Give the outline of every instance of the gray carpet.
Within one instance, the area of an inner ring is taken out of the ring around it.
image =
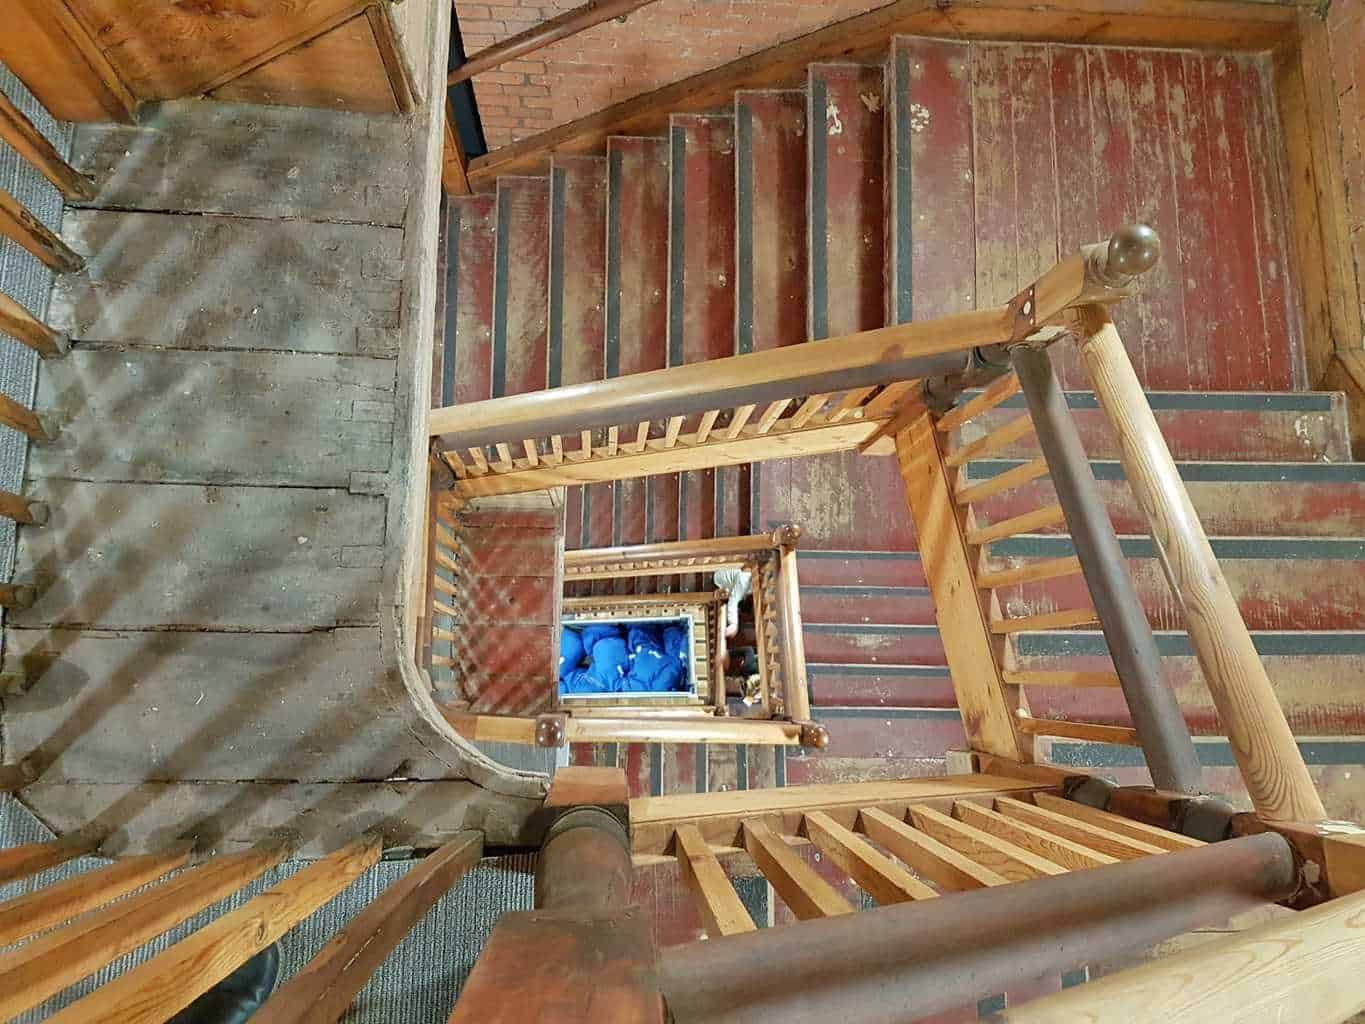
[[[487,860],[458,883],[409,934],[373,976],[343,1020],[355,1024],[439,1024],[446,1021],[460,989],[502,910],[531,908],[533,855]],[[381,862],[281,940],[282,980],[300,969],[345,923],[411,867],[412,861]],[[42,1020],[100,985],[300,869],[302,862],[289,862],[265,874],[260,880],[18,1019],[26,1024]],[[52,838],[50,833],[12,797],[0,795],[0,848]],[[10,885],[0,885],[0,901],[106,863],[96,858],[84,858]]]

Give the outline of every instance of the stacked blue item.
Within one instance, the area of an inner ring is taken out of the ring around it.
[[[559,669],[560,691],[565,694],[584,694],[687,691],[687,630],[679,624],[634,623],[627,628],[615,623],[601,623],[580,627],[562,626]]]

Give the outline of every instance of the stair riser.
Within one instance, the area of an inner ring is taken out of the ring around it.
[[[807,664],[812,706],[953,708],[957,706],[956,697],[946,667],[921,666],[922,671],[914,671],[908,666],[884,666],[821,664]]]
[[[934,622],[934,606],[926,588],[899,588],[879,590],[865,586],[837,586],[821,587],[807,584],[803,575],[801,593],[801,612],[804,621],[810,623],[881,623],[928,624]]]
[[[463,198],[451,201],[448,239],[446,349],[443,365],[442,404],[457,404],[490,398],[495,251],[496,196],[490,194]]]
[[[1341,395],[1329,393],[1280,394],[1150,393],[1147,398],[1172,454],[1177,460],[1350,462],[1349,428]],[[1102,411],[1096,407],[1093,392],[1068,392],[1068,400],[1086,452],[1092,459],[1116,459],[1119,455],[1115,435]],[[1021,395],[983,415],[953,435],[954,444],[967,444],[1026,411]],[[1002,450],[1001,457],[1030,458],[1040,453],[1032,435]]]

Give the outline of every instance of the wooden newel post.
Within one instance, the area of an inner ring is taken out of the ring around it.
[[[1278,821],[1314,821],[1327,816],[1241,614],[1186,491],[1119,336],[1104,307],[1092,306],[1080,310],[1084,338],[1079,346],[1099,402],[1119,438],[1121,460],[1133,494],[1148,521],[1160,561],[1183,612],[1190,639],[1253,804],[1261,818]]]
[[[774,539],[779,547],[778,562],[778,608],[781,633],[781,653],[783,666],[784,702],[787,717],[793,722],[808,723],[811,717],[807,668],[804,650],[804,631],[801,614],[796,546],[800,533],[799,527],[788,525],[775,532]]]

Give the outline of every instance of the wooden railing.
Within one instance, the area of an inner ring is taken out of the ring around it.
[[[120,858],[0,903],[0,945],[22,944],[0,955],[0,1018],[9,1019],[30,1010],[233,894],[284,862],[294,849],[286,842],[269,841],[243,852],[203,856],[187,840],[154,853]],[[367,834],[310,864],[160,952],[153,954],[46,1019],[59,1022],[159,1022],[171,1017],[352,884],[380,859],[384,846],[378,834]],[[481,858],[482,834],[464,831],[421,860],[346,924],[312,961],[273,994],[251,1020],[268,1022],[337,1020],[411,927]],[[12,882],[97,850],[100,841],[76,837],[0,850],[0,882]]]
[[[0,93],[0,138],[69,200],[86,200],[96,193],[96,183],[70,166],[24,113],[11,100]],[[8,192],[0,189],[0,231],[53,273],[61,274],[81,271],[85,261]],[[69,338],[41,320],[10,295],[0,292],[0,332],[37,353],[43,359],[63,357],[69,350]],[[51,443],[59,434],[55,424],[7,396],[0,394],[0,425],[23,434],[34,444]],[[46,524],[50,511],[46,503],[31,501],[21,495],[0,491],[0,516],[34,527]],[[35,599],[35,589],[28,584],[0,584],[0,607],[29,607]]]
[[[759,702],[742,717],[729,717],[725,696],[724,591],[692,595],[676,593],[583,596],[563,598],[562,609],[599,613],[638,613],[640,608],[670,609],[670,614],[695,610],[706,623],[707,641],[697,651],[708,699],[645,707],[631,701],[560,702],[554,711],[532,716],[481,714],[448,704],[441,706],[444,716],[462,735],[474,740],[555,747],[573,743],[624,742],[711,743],[824,747],[830,742],[826,727],[810,720],[809,685],[804,653],[795,549],[801,531],[785,525],[769,534],[572,551],[565,553],[563,579],[567,586],[656,577],[679,577],[740,568],[751,573],[761,692]],[[461,569],[458,543],[438,499],[432,524],[431,621],[428,661],[433,680],[454,665],[458,609],[452,606]],[[554,689],[554,679],[545,679],[545,689]]]
[[[1109,785],[1087,775],[981,757],[970,774],[629,800],[623,771],[573,767],[557,773],[547,800],[536,882],[536,911],[502,916],[450,1016],[451,1024],[515,1018],[498,1010],[515,987],[519,1019],[601,1019],[647,1022],[883,1022],[949,1013],[1089,965],[1139,963],[1151,947],[1278,902],[1300,908],[1326,897],[1325,905],[1298,913],[1283,908],[1261,929],[1008,1010],[1026,1020],[1201,1021],[1232,1018],[1208,1007],[1271,1008],[1297,1021],[1338,1021],[1365,1005],[1354,975],[1365,963],[1363,877],[1349,873],[1365,866],[1365,849],[1346,842],[1335,888],[1304,902],[1303,878],[1322,870],[1322,850],[1308,856],[1286,835],[1244,827],[1243,817],[1226,804]],[[692,906],[658,899],[649,905],[669,918],[657,925],[630,897],[638,873],[650,873],[661,885],[679,877]],[[755,873],[796,923],[774,928],[741,899],[735,876]],[[701,924],[695,940],[679,942],[679,932],[693,919]],[[1303,973],[1290,975],[1274,967],[1281,957]],[[1190,973],[1190,964],[1216,967],[1206,977]],[[1236,1001],[1245,990],[1257,1003]]]

